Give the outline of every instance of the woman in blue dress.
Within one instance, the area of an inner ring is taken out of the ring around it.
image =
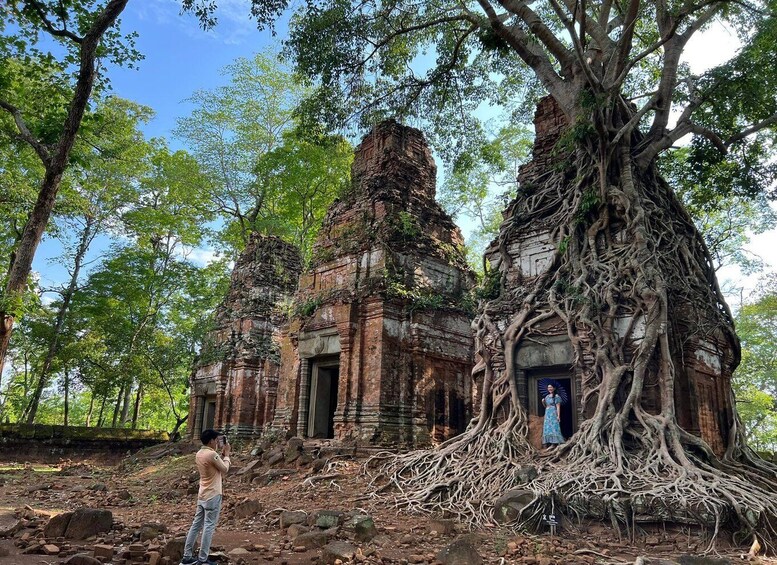
[[[556,394],[556,387],[550,383],[547,387],[548,393],[543,399],[543,404],[545,408],[542,443],[546,446],[554,446],[565,441],[560,429],[561,409],[562,400],[558,394]]]

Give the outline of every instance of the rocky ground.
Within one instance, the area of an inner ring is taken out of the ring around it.
[[[617,533],[599,524],[580,524],[557,535],[524,535],[498,524],[470,532],[467,525],[446,518],[400,514],[383,500],[368,497],[367,480],[359,471],[368,453],[292,440],[290,444],[234,454],[232,471],[225,485],[225,501],[211,556],[225,564],[277,563],[282,564],[345,563],[475,565],[479,563],[551,565],[564,564],[721,565],[727,563],[777,563],[777,559],[747,556],[748,549],[720,545],[715,556],[699,557],[706,546],[702,534],[662,527],[636,532],[633,542],[619,539]],[[80,460],[38,462],[8,461],[0,467],[0,563],[94,565],[102,563],[166,565],[177,564],[194,509],[197,486],[193,462],[194,447],[181,443],[159,446],[116,461]]]

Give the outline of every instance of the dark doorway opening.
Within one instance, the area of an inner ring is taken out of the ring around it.
[[[561,432],[565,439],[569,439],[577,429],[577,413],[575,403],[576,398],[574,380],[566,369],[557,370],[541,370],[531,371],[528,376],[530,408],[532,414],[544,417],[545,407],[542,401],[548,390],[539,391],[539,380],[544,379],[553,379],[567,392],[568,401],[561,404]]]
[[[466,406],[464,401],[455,390],[449,390],[442,384],[435,389],[429,392],[427,396],[427,426],[434,442],[442,442],[462,433],[466,427]]]
[[[311,374],[311,385],[308,430],[308,438],[334,438],[334,415],[337,408],[339,377],[339,361],[329,362],[314,363]]]
[[[203,430],[208,429],[214,429],[216,406],[216,400],[206,399],[203,408],[204,413],[203,416]]]

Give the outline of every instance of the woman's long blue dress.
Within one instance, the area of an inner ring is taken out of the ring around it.
[[[545,406],[545,411],[542,442],[544,444],[560,444],[565,441],[561,432],[559,419],[556,406],[563,404],[558,394],[553,397],[549,394],[544,397],[543,402]]]

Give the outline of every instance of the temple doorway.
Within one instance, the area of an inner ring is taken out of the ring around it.
[[[314,361],[311,372],[311,380],[309,414],[307,436],[311,438],[334,438],[334,415],[337,407],[339,378],[339,358],[328,360]]]
[[[530,414],[544,418],[545,408],[542,402],[546,390],[540,391],[540,384],[548,380],[553,380],[562,388],[566,394],[567,401],[561,404],[561,431],[564,438],[569,439],[577,429],[577,414],[575,382],[567,368],[555,369],[556,368],[527,371],[529,392],[529,400]]]
[[[207,397],[203,405],[203,416],[202,420],[203,424],[202,430],[213,429],[215,424],[216,404],[216,398]]]

